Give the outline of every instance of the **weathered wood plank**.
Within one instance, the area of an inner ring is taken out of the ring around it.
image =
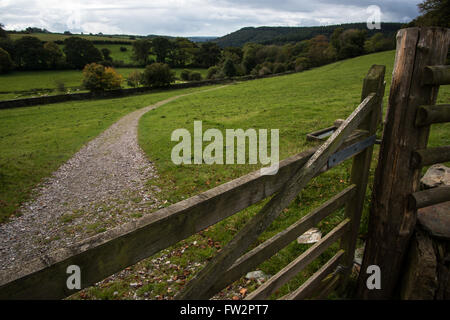
[[[252,270],[292,242],[299,236],[314,226],[319,222],[337,210],[343,207],[347,202],[352,201],[355,193],[355,184],[344,190],[304,217],[289,227],[247,253],[237,260],[227,271],[214,285],[211,289],[207,291],[207,296],[212,296],[230,284],[237,280],[246,273]]]
[[[339,148],[350,133],[354,131],[372,110],[375,101],[373,93],[365,99],[346,120],[333,134],[315,153],[308,161],[283,187],[252,219],[242,229],[208,264],[204,269],[199,272],[183,290],[174,298],[179,299],[204,299],[208,298],[205,294],[211,287],[247,249],[258,237],[278,216],[282,210],[288,206],[296,196],[325,165],[329,157]]]
[[[422,83],[425,85],[446,85],[450,84],[450,66],[448,65],[441,65],[437,66],[427,66],[424,71],[423,79]]]
[[[355,249],[360,227],[360,223],[366,197],[366,193],[374,147],[371,146],[353,158],[351,177],[350,181],[357,186],[355,200],[347,205],[346,210],[346,217],[351,220],[350,232],[344,235],[341,243],[341,247],[345,252],[345,256],[342,263],[346,267],[342,277],[342,288],[347,287],[347,282],[353,263]],[[386,67],[377,65],[372,66],[364,80],[361,100],[365,99],[370,94],[376,94],[376,104],[370,116],[360,124],[359,129],[365,130],[369,131],[369,135],[375,135],[382,116],[382,111],[383,99],[385,91],[385,84],[384,80]]]
[[[418,108],[416,120],[416,126],[420,127],[438,123],[443,123],[450,122],[450,104],[445,104],[443,105],[438,105],[422,106]]]
[[[450,161],[450,146],[442,146],[444,147],[439,147],[422,149],[414,151],[412,155],[411,164],[414,168],[421,168],[425,166],[432,165],[440,163],[444,163]]]
[[[309,298],[323,286],[322,281],[334,271],[339,264],[344,254],[344,250],[340,250],[325,264],[297,289],[279,300],[303,300]]]
[[[310,263],[319,256],[343,235],[349,228],[350,224],[350,220],[346,219],[323,238],[309,249],[294,260],[272,277],[256,290],[249,295],[246,300],[266,299],[278,289],[289,281],[301,271]]]
[[[450,201],[450,186],[444,186],[421,191],[411,194],[410,199],[410,207],[414,210],[420,209],[426,207],[445,202]]]
[[[78,290],[68,290],[66,286],[67,275],[66,270],[69,265],[77,265],[82,269],[81,287],[85,288],[178,242],[248,207],[277,192],[294,173],[305,164],[318,148],[314,148],[280,162],[280,167],[276,176],[261,176],[259,170],[153,213],[138,220],[112,229],[69,247],[51,253],[17,268],[0,272],[0,299],[57,299],[67,297]],[[342,148],[364,138],[368,135],[363,132],[357,132],[347,139]]]
[[[408,207],[408,196],[420,189],[420,170],[411,168],[410,164],[412,152],[416,150],[426,148],[429,134],[429,126],[419,128],[414,125],[418,107],[425,105],[435,105],[439,87],[422,85],[423,74],[426,66],[443,64],[446,59],[450,37],[450,29],[430,27],[432,28],[411,28],[399,30],[397,37],[397,49],[390,92],[389,105],[379,156],[378,166],[376,171],[369,220],[369,235],[366,244],[366,249],[361,270],[367,270],[368,266],[375,265],[379,266],[383,273],[383,287],[379,290],[369,290],[366,285],[368,274],[361,272],[358,282],[358,289],[357,296],[361,299],[386,299],[393,298],[400,282],[401,271],[408,245],[416,223],[416,212]]]

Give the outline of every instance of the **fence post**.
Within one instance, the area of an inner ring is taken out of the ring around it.
[[[356,184],[356,189],[355,198],[346,205],[346,217],[351,219],[351,225],[349,231],[343,237],[341,241],[341,247],[345,252],[342,262],[344,269],[344,273],[341,284],[341,288],[345,288],[353,265],[354,253],[360,226],[360,222],[366,196],[366,192],[373,152],[373,146],[371,146],[353,158],[353,162],[351,176],[351,184]],[[362,101],[371,93],[376,93],[376,101],[374,105],[373,110],[363,123],[362,122],[358,129],[369,131],[369,136],[375,135],[382,116],[382,105],[385,89],[385,84],[384,80],[385,74],[385,66],[377,65],[373,65],[364,80],[362,92]]]
[[[396,296],[406,250],[416,222],[416,212],[408,207],[408,196],[419,189],[420,170],[411,165],[411,157],[414,150],[425,148],[428,140],[429,132],[429,126],[415,127],[416,114],[419,106],[435,104],[438,87],[423,84],[423,78],[426,66],[444,64],[447,55],[450,36],[450,29],[433,28],[410,28],[400,30],[397,35],[397,49],[389,100],[389,105],[375,178],[369,222],[369,236],[367,242],[358,284],[357,297],[364,299],[388,299]],[[369,290],[366,283],[369,276],[366,272],[367,268],[372,265],[377,265],[381,271],[381,289]]]

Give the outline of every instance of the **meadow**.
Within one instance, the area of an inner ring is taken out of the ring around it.
[[[18,71],[7,74],[0,75],[0,100],[18,99],[28,97],[44,95],[50,95],[64,93],[58,91],[58,83],[64,84],[65,92],[73,93],[74,92],[80,92],[84,90],[81,85],[83,76],[82,71],[78,70],[59,70],[55,71]],[[127,88],[126,79],[134,70],[143,71],[143,68],[117,68],[116,71],[123,76],[124,80],[122,87]],[[200,72],[205,79],[207,69],[188,68],[188,70]],[[178,78],[183,69],[179,68],[173,70]]]
[[[174,165],[171,160],[171,150],[176,143],[170,140],[172,131],[179,128],[193,129],[194,120],[203,120],[203,129],[216,128],[222,131],[228,128],[280,129],[280,160],[293,155],[315,145],[306,141],[306,134],[321,128],[329,127],[337,118],[346,118],[359,104],[363,79],[372,64],[386,64],[387,98],[394,59],[394,51],[389,51],[338,62],[315,69],[290,75],[233,84],[219,90],[188,96],[147,113],[141,120],[139,126],[139,144],[158,169],[159,177],[147,183],[161,187],[159,197],[167,201],[167,206],[260,168],[255,165]],[[15,213],[20,203],[31,196],[30,192],[35,185],[68,159],[85,143],[93,138],[126,113],[170,96],[201,89],[187,89],[109,100],[97,100],[0,111],[0,149],[0,213],[3,220]],[[123,276],[108,280],[97,286],[86,289],[71,298],[95,299],[170,298],[219,250],[230,240],[233,236],[263,205],[263,201],[192,237],[130,268]],[[259,244],[287,227],[349,185],[351,162],[347,162],[313,180],[309,185],[254,244]],[[267,274],[274,274],[310,246],[294,242],[258,267]],[[296,288],[337,251],[337,243],[273,296],[277,298]],[[445,145],[450,139],[450,124],[433,127],[429,145]],[[249,293],[257,286],[256,282],[242,279],[222,292],[221,298],[231,298],[243,288]],[[375,147],[365,210],[360,232],[362,239],[367,231],[367,215],[371,194],[371,185],[379,147]],[[342,221],[344,213],[340,210],[319,224],[318,228],[325,234]],[[438,101],[449,101],[450,89],[443,87]],[[162,260],[171,262],[155,267],[155,262]],[[143,282],[139,287],[129,285],[137,281]]]

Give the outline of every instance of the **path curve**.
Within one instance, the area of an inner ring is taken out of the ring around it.
[[[10,269],[53,250],[71,245],[97,233],[137,218],[147,212],[160,206],[161,202],[157,199],[158,187],[145,185],[149,179],[157,177],[157,172],[152,162],[148,160],[138,143],[137,135],[139,119],[149,111],[186,96],[219,89],[225,86],[175,96],[135,111],[123,117],[96,138],[89,142],[47,179],[35,189],[37,196],[31,201],[21,206],[21,215],[0,226],[0,270]]]

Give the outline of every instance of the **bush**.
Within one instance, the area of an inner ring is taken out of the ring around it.
[[[215,77],[218,73],[219,72],[219,68],[217,66],[214,66],[210,67],[207,71],[206,79],[207,77],[207,79],[211,79],[215,78]]]
[[[191,77],[191,71],[186,69],[181,71],[180,76],[181,80],[185,81],[189,81]]]
[[[0,49],[0,74],[6,73],[12,70],[14,66],[13,62],[8,52],[1,48]]]
[[[97,92],[106,90],[121,89],[122,76],[116,73],[114,69],[109,67],[105,67],[102,65],[96,63],[92,63],[85,66],[83,70],[83,86],[87,89],[93,92]]]
[[[201,76],[200,72],[192,72],[190,75],[189,80],[192,81],[200,81],[202,80],[202,76]]]
[[[154,86],[156,87],[167,86],[175,80],[175,76],[168,65],[163,63],[155,63],[146,66],[142,80],[143,83],[148,86]]]
[[[120,46],[120,51],[122,52],[126,52],[128,49],[127,48],[122,46],[121,48]]]
[[[133,71],[128,77],[127,80],[127,84],[130,86],[135,88],[141,85],[143,75],[142,74],[142,73],[136,70],[137,71]]]
[[[286,72],[286,66],[282,63],[275,63],[273,69],[273,73],[276,74],[282,73]]]
[[[263,76],[267,75],[272,74],[272,72],[269,68],[264,66],[264,67],[261,68],[258,73],[259,76]]]
[[[235,66],[232,60],[231,59],[227,59],[224,63],[222,71],[225,76],[228,77],[233,77],[237,75],[237,71]]]

